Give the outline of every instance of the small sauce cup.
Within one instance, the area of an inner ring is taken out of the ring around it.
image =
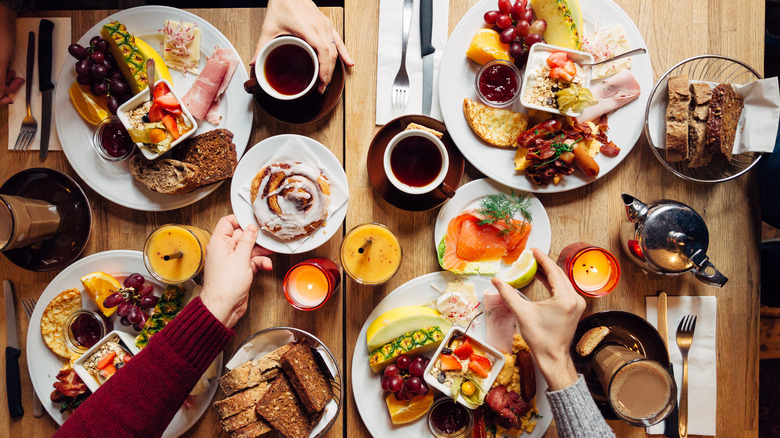
[[[136,146],[129,134],[118,117],[112,116],[104,119],[98,124],[93,135],[93,139],[92,144],[98,155],[107,162],[120,162],[125,160],[131,156],[136,150]]]
[[[498,108],[508,107],[519,99],[522,82],[521,72],[518,67],[512,63],[505,60],[494,60],[483,65],[479,70],[475,79],[475,85],[478,97],[483,104]]]
[[[63,333],[66,345],[71,350],[77,353],[82,354],[99,342],[108,332],[108,328],[103,318],[98,312],[84,309],[80,309],[69,316],[63,326]]]

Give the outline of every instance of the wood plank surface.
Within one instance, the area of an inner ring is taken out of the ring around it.
[[[670,295],[713,295],[718,297],[718,404],[717,427],[718,437],[754,437],[758,435],[758,389],[759,245],[760,222],[754,173],[728,183],[705,185],[685,182],[664,169],[642,137],[626,159],[614,170],[588,186],[565,193],[539,196],[551,220],[553,235],[550,254],[554,259],[564,247],[573,242],[584,241],[603,247],[618,256],[622,269],[622,278],[616,291],[602,299],[588,299],[586,314],[609,309],[626,310],[645,317],[644,297],[665,289]],[[346,96],[346,170],[353,189],[346,228],[370,221],[381,222],[397,233],[402,243],[404,258],[398,274],[383,287],[366,287],[347,282],[346,332],[347,366],[351,365],[357,336],[369,313],[392,290],[417,276],[439,270],[433,245],[433,226],[438,209],[412,214],[392,207],[372,190],[365,168],[365,156],[372,138],[378,129],[375,125],[377,50],[389,49],[377,46],[377,25],[379,18],[379,2],[346,0],[346,42],[356,62]],[[616,0],[643,33],[651,58],[655,80],[678,62],[691,56],[710,53],[732,56],[762,72],[764,4],[761,0],[744,1],[737,4],[723,0],[695,0],[682,4],[671,0]],[[619,223],[625,214],[620,195],[625,191],[645,201],[666,198],[681,201],[695,208],[706,220],[710,233],[709,255],[714,264],[730,278],[728,284],[721,289],[705,286],[689,275],[670,277],[643,274],[620,250],[618,236]],[[347,406],[346,429],[350,437],[368,435],[351,394]],[[476,0],[454,1],[450,2],[450,32]],[[619,437],[645,436],[645,430],[612,420],[610,424]],[[531,287],[530,296],[538,301],[548,295],[538,283]],[[463,182],[483,176],[468,164]],[[556,437],[554,423],[544,436]]]
[[[82,256],[108,250],[123,249],[142,250],[146,238],[153,229],[167,223],[191,224],[211,230],[219,218],[232,213],[229,194],[230,180],[223,184],[209,196],[193,205],[169,212],[149,213],[130,210],[107,201],[86,185],[76,174],[62,152],[50,152],[48,159],[41,164],[37,151],[21,152],[8,151],[4,146],[0,150],[0,181],[4,181],[18,171],[33,167],[47,167],[59,170],[73,177],[87,193],[93,213],[92,234]],[[343,372],[343,303],[345,296],[341,290],[322,308],[314,312],[302,312],[291,307],[282,293],[282,278],[292,265],[309,258],[323,256],[338,260],[338,251],[343,233],[339,233],[320,248],[303,254],[273,256],[273,272],[256,275],[251,291],[247,313],[234,328],[236,335],[224,351],[226,361],[246,337],[262,329],[274,326],[293,326],[307,331],[318,337],[332,350]],[[342,161],[344,148],[344,116],[342,100],[331,114],[317,122],[298,126],[275,121],[255,103],[255,117],[248,148],[269,136],[291,133],[308,136],[324,144]],[[246,9],[193,9],[189,11],[211,23],[224,34],[237,50],[247,68],[255,49],[265,12],[264,8]],[[31,386],[26,355],[22,354],[20,362],[24,416],[21,420],[10,420],[7,408],[0,409],[0,436],[51,437],[57,425],[46,413],[42,419],[33,418]],[[38,298],[46,286],[60,271],[38,273],[26,271],[12,264],[4,257],[0,257],[0,272],[15,284],[21,350],[25,350],[28,322],[19,300],[23,298]],[[35,16],[72,16],[72,41],[77,40],[98,21],[116,11],[99,10],[67,12],[35,12]],[[210,408],[185,436],[192,437],[227,436],[220,427],[216,413]],[[321,8],[322,12],[331,19],[336,29],[343,30],[343,8]],[[5,145],[8,133],[7,110],[4,106],[0,111],[0,144]],[[326,436],[343,436],[343,422],[340,418]],[[0,337],[5,340],[6,321],[2,318]],[[4,398],[5,386],[3,382],[2,393]],[[70,62],[65,68],[73,68]],[[16,99],[24,99],[22,93]],[[63,87],[71,84],[56,84]]]

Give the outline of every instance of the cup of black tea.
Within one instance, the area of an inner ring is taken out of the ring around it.
[[[444,182],[449,168],[449,158],[446,148],[440,139],[431,133],[420,129],[411,129],[400,132],[389,142],[384,154],[384,170],[389,181],[400,191],[413,195],[422,195],[437,190],[449,197],[454,196],[455,190]]]
[[[302,39],[292,36],[281,36],[272,40],[263,47],[259,53],[254,67],[255,71],[256,83],[267,94],[275,99],[288,101],[300,98],[309,93],[317,82],[319,71],[317,55],[313,48]],[[251,83],[247,89],[248,82],[245,86],[248,92],[253,93],[252,88],[256,89],[256,85]]]

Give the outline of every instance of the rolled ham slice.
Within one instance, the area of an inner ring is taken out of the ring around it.
[[[211,57],[207,58],[207,63],[196,79],[189,91],[183,96],[182,100],[193,116],[201,120],[206,120],[214,124],[219,124],[221,117],[218,112],[219,99],[227,88],[240,59],[232,50],[217,47]]]
[[[576,120],[580,123],[593,120],[624,106],[639,97],[641,91],[640,86],[634,75],[628,70],[622,70],[622,71],[608,78],[598,81],[596,85],[591,85],[590,90],[598,101],[595,105],[586,108],[583,112]]]
[[[486,313],[486,340],[488,344],[494,347],[503,353],[512,354],[512,347],[514,334],[519,333],[516,317],[503,300],[497,291],[485,291],[483,301]]]

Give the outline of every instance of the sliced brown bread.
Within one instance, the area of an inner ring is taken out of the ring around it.
[[[200,173],[199,168],[191,164],[176,160],[168,159],[160,159],[153,161],[149,161],[139,155],[136,155],[131,158],[129,165],[131,173],[134,178],[153,191],[165,194],[182,194],[190,192],[200,186]]]
[[[237,157],[236,148],[232,141],[233,133],[225,129],[215,129],[190,138],[172,150],[172,158],[197,166],[200,170],[198,182],[199,186],[206,186],[228,178],[232,176],[237,165]]]
[[[600,327],[595,327],[589,330],[581,337],[576,346],[576,350],[579,355],[584,357],[592,353],[595,349],[607,335],[611,330],[605,326],[598,326]]]
[[[691,100],[687,75],[682,75],[668,78],[668,103],[666,111],[666,160],[670,162],[675,162],[682,161],[688,158],[688,113],[690,98]]]
[[[291,344],[287,344],[275,350],[260,358],[250,361],[244,363],[227,373],[219,379],[220,388],[225,395],[230,395],[242,389],[253,387],[264,381],[274,378],[278,373],[281,366],[278,359],[291,348]]]
[[[221,420],[219,420],[224,430],[227,432],[235,431],[244,427],[250,424],[258,422],[265,426],[268,430],[272,429],[263,420],[258,417],[255,408],[255,404],[234,415]]]
[[[689,132],[689,159],[688,168],[704,167],[710,163],[712,156],[711,150],[706,145],[706,137],[707,123],[712,90],[708,84],[704,83],[694,83],[690,84],[691,99],[688,116]]]
[[[231,438],[258,438],[263,437],[270,434],[273,430],[268,424],[261,420],[252,423],[231,432],[230,435]]]
[[[730,84],[720,84],[712,90],[707,127],[707,145],[714,155],[723,157],[729,161],[731,160],[736,131],[740,116],[744,106],[743,99],[735,92]]]
[[[281,365],[304,406],[309,413],[315,413],[321,411],[333,396],[331,387],[327,379],[323,374],[316,362],[310,347],[302,344],[296,344],[280,358]]]
[[[256,406],[257,413],[286,438],[307,438],[313,427],[312,421],[295,393],[295,391],[283,373],[273,381],[269,389]]]
[[[221,419],[232,416],[256,404],[267,392],[272,384],[266,381],[261,383],[254,387],[238,393],[219,401],[215,402],[213,405]]]

